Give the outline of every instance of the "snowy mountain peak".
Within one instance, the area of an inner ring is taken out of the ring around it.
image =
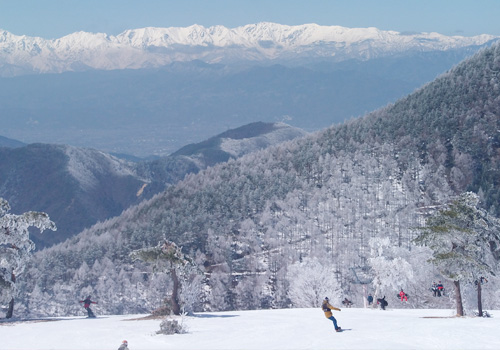
[[[291,26],[268,22],[263,22],[232,28],[228,28],[219,25],[206,28],[197,24],[187,27],[174,27],[164,28],[150,27],[127,30],[116,36],[99,33],[78,32],[53,40],[36,37],[17,36],[5,31],[0,31],[0,75],[4,76],[17,74],[58,72],[87,69],[113,69],[155,67],[178,61],[202,60],[209,63],[216,62],[228,63],[247,61],[267,61],[272,60],[276,62],[305,59],[333,59],[339,60],[352,59],[366,59],[415,50],[422,51],[445,50],[474,45],[481,45],[498,38],[491,35],[483,35],[472,37],[455,36],[451,37],[435,33],[404,34],[393,31],[385,31],[374,28],[349,28],[338,26],[322,26],[315,24],[307,24]]]
[[[161,46],[165,47],[176,44],[180,45],[199,46],[215,45],[220,47],[233,45],[258,46],[262,42],[269,42],[286,47],[293,47],[324,43],[355,43],[370,40],[378,40],[387,42],[394,41],[400,41],[407,42],[412,39],[420,40],[424,39],[442,42],[453,43],[458,46],[474,44],[481,44],[496,37],[489,35],[484,35],[473,37],[463,37],[457,36],[449,37],[435,33],[420,33],[408,35],[393,31],[383,31],[373,27],[365,28],[349,28],[338,26],[322,26],[315,24],[308,24],[291,26],[267,22],[256,23],[230,29],[220,25],[207,28],[200,25],[194,25],[186,27],[155,28],[151,27],[125,31],[116,37],[117,41],[123,43],[129,43],[135,46]]]

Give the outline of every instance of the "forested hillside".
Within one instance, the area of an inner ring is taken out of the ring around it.
[[[385,272],[384,292],[392,304],[400,287],[410,294],[409,306],[437,306],[439,301],[432,298],[428,289],[434,278],[441,278],[427,262],[428,252],[411,244],[416,234],[414,228],[423,224],[423,212],[467,190],[477,191],[485,208],[499,216],[500,104],[500,45],[484,50],[409,96],[362,118],[329,128],[324,131],[209,168],[196,175],[190,175],[177,185],[125,212],[121,216],[96,225],[69,241],[37,253],[29,272],[19,278],[26,310],[38,314],[64,314],[80,312],[77,299],[90,293],[99,301],[100,312],[119,313],[150,311],[159,305],[171,288],[169,276],[130,259],[130,250],[154,245],[165,238],[178,244],[196,264],[196,268],[183,270],[181,299],[186,309],[222,310],[298,306],[312,306],[304,295],[311,291],[323,298],[326,292],[338,299],[347,295],[359,304],[363,301],[360,282],[368,282],[376,276],[370,264],[373,258],[385,259],[394,269]],[[492,307],[499,307],[497,282],[494,278],[485,297]],[[464,295],[473,295],[473,286],[464,286]]]
[[[211,165],[252,152],[288,140],[305,135],[305,131],[280,123],[252,123],[225,132],[202,142],[185,146],[174,154],[154,160],[135,163],[122,160],[101,151],[64,145],[42,144],[25,145],[17,141],[0,137],[0,196],[8,201],[12,208],[13,213],[22,213],[31,210],[46,212],[57,225],[58,230],[50,235],[42,235],[38,232],[32,232],[32,239],[36,244],[38,250],[63,241],[98,222],[121,214],[123,210],[164,190],[168,186],[182,180],[187,173],[194,173]],[[1,147],[3,142],[10,147]]]

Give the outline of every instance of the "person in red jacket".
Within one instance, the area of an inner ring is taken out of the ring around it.
[[[118,349],[119,350],[129,350],[128,346],[128,342],[125,340],[123,340],[122,343]]]
[[[90,318],[94,318],[96,317],[92,310],[90,309],[90,305],[92,304],[96,304],[98,303],[91,300],[91,296],[89,294],[84,300],[80,300],[80,303],[84,303],[84,307],[87,311],[89,319]]]
[[[402,288],[399,294],[400,298],[401,296],[401,301],[405,300],[406,301],[408,300],[407,297],[406,293],[403,290]]]
[[[438,297],[442,297],[440,296],[444,295],[444,287],[440,280],[439,283],[437,285]]]

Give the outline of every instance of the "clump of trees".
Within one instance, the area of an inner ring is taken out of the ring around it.
[[[286,276],[289,283],[288,296],[295,307],[320,307],[323,299],[328,296],[334,302],[339,305],[342,293],[340,285],[337,280],[334,267],[321,262],[315,258],[306,258],[291,265]]]
[[[36,227],[42,232],[47,229],[56,231],[56,225],[51,221],[46,213],[30,211],[21,215],[9,214],[10,207],[8,202],[0,197],[0,303],[8,303],[6,318],[12,318],[14,309],[14,302],[17,291],[16,284],[16,279],[24,270],[28,262],[35,247],[34,243],[29,237],[29,227]]]

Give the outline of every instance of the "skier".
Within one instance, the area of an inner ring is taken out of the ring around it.
[[[400,298],[401,296],[401,301],[403,301],[403,298],[406,302],[408,300],[407,297],[406,293],[405,293],[402,288],[399,294]]]
[[[128,344],[127,340],[123,340],[122,343],[118,349],[119,350],[129,350],[128,345]]]
[[[84,303],[84,307],[87,311],[89,319],[90,318],[94,318],[96,317],[92,310],[90,309],[90,305],[93,304],[97,304],[97,302],[91,301],[91,296],[89,295],[88,297],[83,300],[80,301],[80,303]]]
[[[326,296],[322,304],[322,310],[324,311],[326,319],[332,320],[335,328],[335,331],[338,332],[342,331],[341,327],[337,325],[337,322],[331,311],[331,309],[339,311],[341,311],[341,309],[334,307],[333,306],[329,304],[329,298],[327,297]]]
[[[370,293],[367,298],[368,304],[369,305],[371,305],[373,302],[373,297]]]

